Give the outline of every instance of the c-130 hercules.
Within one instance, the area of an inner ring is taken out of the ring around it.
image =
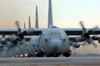
[[[98,40],[99,44],[100,42],[100,36],[90,36],[93,35],[100,35],[100,30],[97,26],[93,28],[85,28],[81,20],[80,24],[82,28],[83,29],[79,28],[59,28],[55,26],[53,26],[52,8],[52,4],[51,0],[49,0],[49,5],[48,20],[48,28],[43,28],[43,29],[36,27],[38,28],[33,29],[29,28],[31,29],[26,29],[22,30],[24,29],[21,30],[19,26],[19,24],[17,21],[16,24],[18,28],[18,32],[17,30],[8,29],[10,30],[0,30],[0,34],[2,34],[2,33],[6,35],[17,34],[19,34],[16,36],[20,37],[18,38],[22,40],[26,37],[23,37],[27,35],[30,36],[38,36],[34,38],[31,38],[30,44],[34,46],[31,46],[31,48],[35,48],[35,54],[39,57],[44,56],[42,55],[46,55],[47,57],[51,56],[49,57],[53,56],[51,57],[57,57],[62,54],[64,55],[62,56],[68,57],[70,56],[72,52],[71,53],[70,46],[76,47],[74,48],[79,48],[81,44],[78,43],[81,42],[85,41],[89,44],[93,44],[96,48],[98,46],[92,41],[94,40]],[[38,18],[37,21],[38,23]],[[37,24],[36,26],[38,26]],[[76,36],[73,36],[74,35]],[[71,42],[73,43],[70,43]]]

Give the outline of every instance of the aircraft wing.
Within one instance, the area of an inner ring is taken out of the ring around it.
[[[85,39],[80,36],[68,36],[69,40],[75,42],[78,42],[76,40],[77,39],[82,39],[78,41],[79,42],[85,41]],[[90,37],[94,40],[99,40],[100,38],[100,36],[96,36],[92,37],[92,36]]]
[[[67,33],[65,34],[72,35],[82,35],[83,29],[81,28],[62,28],[62,30],[63,30]],[[95,35],[100,34],[100,29],[98,29],[94,31],[89,31],[89,35]],[[91,29],[92,28],[88,28],[86,29],[87,31]]]
[[[65,31],[67,35],[82,35],[83,29],[79,28],[62,28],[60,29]],[[33,29],[27,30],[27,34],[34,35],[38,35],[42,33],[42,31],[46,29],[47,28],[42,29],[38,28],[40,29]],[[99,35],[100,33],[100,29],[98,29],[94,31],[89,31],[89,35]],[[92,28],[88,28],[86,29],[87,31],[91,29]]]
[[[83,29],[79,28],[60,28],[65,31],[67,35],[82,35]],[[26,35],[38,35],[42,33],[42,31],[46,29],[47,28],[42,28],[44,29],[40,28],[38,29],[20,29],[24,32],[25,30],[27,32]],[[0,35],[5,34],[6,35],[10,35],[17,34],[18,33],[18,29],[0,29]],[[100,29],[98,29],[94,31],[92,32],[93,31],[89,31],[89,35],[99,35],[100,33]],[[90,30],[90,28],[85,29],[88,30]]]
[[[18,30],[19,29],[0,29],[0,35],[10,35],[17,34]]]
[[[25,31],[27,32],[26,35],[37,35],[41,34],[41,32],[45,29],[21,29],[22,32],[26,32]],[[14,35],[18,33],[18,29],[0,29],[0,35]]]
[[[25,35],[38,35],[42,34],[42,31],[46,29],[42,29],[38,28],[40,29],[27,29]],[[25,31],[25,30],[24,29],[24,31]]]
[[[81,39],[83,37],[79,36],[68,36],[69,40],[73,42],[76,42],[76,39]],[[83,39],[79,42],[84,41],[84,39]]]

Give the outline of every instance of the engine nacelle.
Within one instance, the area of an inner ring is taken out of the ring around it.
[[[74,44],[74,46],[75,48],[79,48],[80,46],[80,44],[78,42]]]
[[[70,49],[69,51],[68,51],[63,54],[65,57],[69,57],[72,53]]]

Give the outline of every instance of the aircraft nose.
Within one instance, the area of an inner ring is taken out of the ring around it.
[[[60,40],[52,40],[50,44],[51,44],[52,51],[57,52],[59,51],[60,45]]]

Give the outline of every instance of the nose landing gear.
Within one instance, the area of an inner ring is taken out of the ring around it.
[[[65,57],[69,57],[72,53],[70,49],[69,51],[68,51],[63,54]]]

